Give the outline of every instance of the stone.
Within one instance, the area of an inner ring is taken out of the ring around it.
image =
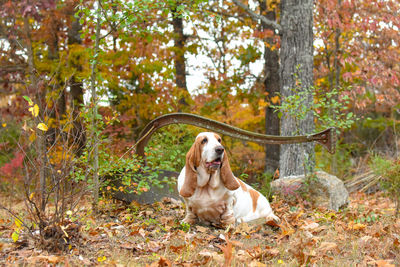
[[[310,179],[306,179],[305,175],[293,176],[284,177],[274,181],[271,184],[271,188],[274,193],[282,194],[284,195],[302,191],[306,193],[307,189],[309,194],[307,195],[313,203],[319,206],[323,206],[329,209],[337,211],[342,207],[348,204],[349,200],[349,194],[342,180],[341,180],[335,176],[322,171],[316,171]]]
[[[177,200],[180,199],[179,194],[176,187],[176,181],[179,173],[171,171],[163,170],[147,170],[146,172],[142,172],[131,173],[132,177],[138,177],[137,179],[143,178],[144,179],[149,176],[152,176],[152,179],[157,179],[161,182],[166,176],[171,181],[171,185],[163,184],[159,187],[160,186],[151,185],[149,190],[140,194],[132,192],[135,188],[128,188],[123,191],[117,191],[113,192],[113,197],[119,200],[129,203],[133,201],[142,204],[151,204],[157,202],[162,201],[163,198],[172,198]],[[117,188],[122,185],[121,181],[119,180],[118,176],[109,176],[104,178],[108,180],[113,184],[113,186]]]

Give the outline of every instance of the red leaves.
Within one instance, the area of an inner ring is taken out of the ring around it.
[[[10,176],[15,173],[15,171],[22,167],[24,156],[25,155],[21,152],[17,152],[16,151],[15,156],[9,163],[7,163],[0,168],[0,174],[3,174],[7,176]]]

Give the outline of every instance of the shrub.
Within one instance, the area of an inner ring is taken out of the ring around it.
[[[400,206],[400,158],[393,160],[385,159],[379,156],[373,156],[371,167],[376,174],[380,176],[380,183],[383,188],[387,191],[389,195],[396,205],[396,216],[400,215],[399,214]]]

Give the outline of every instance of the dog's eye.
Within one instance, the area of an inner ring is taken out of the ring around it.
[[[206,138],[204,138],[201,143],[202,144],[203,144],[207,143],[208,139]]]
[[[221,143],[221,139],[219,137],[218,142]]]

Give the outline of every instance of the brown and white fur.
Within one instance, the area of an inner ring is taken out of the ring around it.
[[[273,212],[267,199],[261,194],[245,183],[234,176],[231,170],[226,152],[221,144],[221,139],[219,135],[209,132],[203,132],[198,135],[194,143],[186,156],[186,165],[182,170],[178,178],[178,189],[179,193],[184,199],[186,206],[186,215],[183,222],[193,224],[198,220],[204,223],[224,227],[231,224],[251,221],[260,218],[266,218],[267,222],[272,220],[276,223],[279,223],[279,219]]]

